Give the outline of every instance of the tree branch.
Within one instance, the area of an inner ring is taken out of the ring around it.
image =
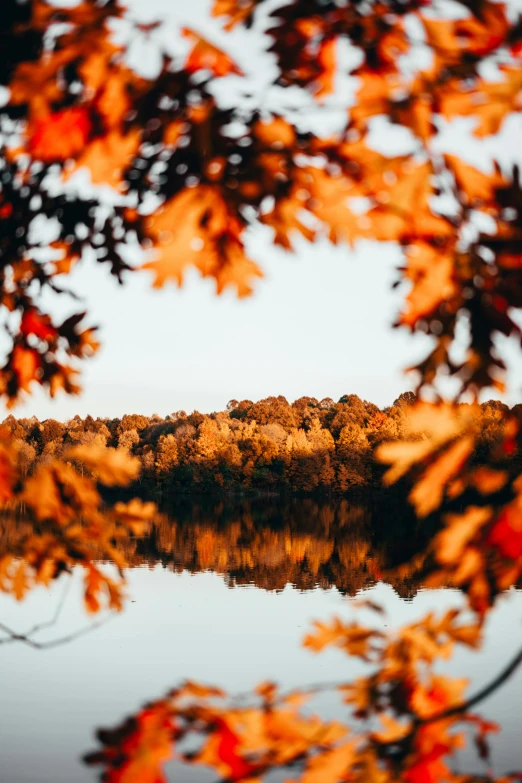
[[[493,681],[479,691],[467,701],[436,714],[416,721],[416,726],[420,726],[442,720],[467,711],[485,699],[504,683],[516,670],[522,662],[522,650],[521,648],[509,663],[497,676]]]
[[[114,618],[115,613],[109,614],[109,616],[94,622],[76,631],[58,638],[45,642],[39,642],[31,638],[26,634],[18,634],[0,622],[0,629],[9,636],[0,640],[0,644],[15,642],[21,642],[35,649],[41,650],[56,647],[73,641],[101,627]],[[40,628],[48,624],[43,624]]]

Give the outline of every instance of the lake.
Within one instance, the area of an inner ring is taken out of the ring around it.
[[[299,645],[313,619],[366,617],[366,609],[356,609],[355,598],[362,596],[381,603],[388,612],[383,622],[388,628],[417,619],[430,610],[464,604],[460,593],[452,589],[427,590],[415,575],[389,576],[387,570],[416,549],[417,535],[390,511],[387,519],[364,506],[343,501],[325,502],[268,498],[249,502],[184,501],[172,504],[145,539],[128,542],[128,599],[123,612],[73,642],[45,650],[34,650],[21,643],[1,644],[0,779],[4,783],[69,783],[97,780],[95,771],[81,764],[81,755],[95,747],[94,729],[114,725],[147,701],[159,697],[183,678],[216,684],[232,692],[249,690],[260,680],[276,680],[287,688],[327,680],[346,681],[364,672],[364,666],[333,649],[316,656]],[[440,670],[471,679],[471,693],[490,680],[514,654],[522,641],[522,593],[514,589],[502,597],[487,623],[485,644],[481,651],[461,651]],[[19,632],[52,617],[64,597],[64,602],[56,624],[40,633],[41,640],[60,638],[93,622],[82,609],[80,574],[64,575],[49,589],[36,589],[21,604],[0,593],[0,621]],[[482,713],[504,727],[492,740],[494,770],[500,772],[522,769],[522,669],[481,706]],[[212,772],[171,765],[172,781],[213,781]],[[322,713],[343,718],[343,708],[333,696],[322,696],[315,707]],[[465,752],[456,761],[457,766],[484,773],[485,769],[474,753]],[[10,537],[6,521],[0,531],[0,545]]]

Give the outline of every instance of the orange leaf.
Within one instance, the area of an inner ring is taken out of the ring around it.
[[[276,149],[292,147],[296,140],[296,135],[294,127],[288,121],[281,117],[277,116],[268,121],[257,121],[252,129],[255,136],[262,144]]]
[[[495,194],[495,189],[501,187],[503,180],[502,176],[495,171],[490,175],[486,174],[466,163],[456,156],[448,154],[444,156],[447,164],[452,171],[458,187],[466,196],[470,202],[477,201],[481,201],[485,203],[489,203],[494,200]]]
[[[141,267],[153,271],[155,275],[154,287],[162,287],[169,279],[182,286],[185,269],[190,266],[197,268],[204,277],[215,277],[219,294],[228,285],[236,287],[238,296],[242,297],[250,294],[252,290],[251,279],[263,276],[258,266],[245,256],[241,235],[242,228],[230,211],[217,186],[201,186],[197,188],[187,188],[173,198],[146,220],[146,227],[156,242],[153,259]]]
[[[138,149],[140,141],[140,130],[133,130],[122,136],[118,131],[112,131],[105,135],[94,140],[85,148],[77,159],[75,168],[65,174],[66,181],[78,168],[85,166],[90,170],[91,181],[95,184],[106,184],[118,189],[121,185],[121,179],[124,171],[131,162]]]
[[[37,351],[18,344],[14,347],[12,355],[12,367],[18,381],[19,388],[27,392],[32,381],[37,379],[37,372],[40,367],[40,358]]]
[[[208,40],[189,28],[182,28],[182,35],[190,40],[193,46],[184,64],[185,69],[191,73],[201,70],[210,70],[215,77],[222,77],[231,74],[243,75],[243,73],[237,65],[224,51],[210,43]]]
[[[447,527],[436,537],[436,555],[439,562],[445,564],[456,564],[460,561],[467,546],[472,540],[477,532],[488,520],[491,514],[490,508],[469,507],[463,515],[449,515],[446,519]]]
[[[352,743],[347,743],[338,747],[319,754],[310,759],[307,764],[306,768],[300,779],[302,783],[337,783],[341,780],[345,780],[350,766],[355,759],[355,745]]]
[[[228,17],[228,21],[225,25],[225,30],[230,30],[237,25],[247,20],[254,8],[256,0],[215,0],[212,9],[212,17],[224,16]]]
[[[18,601],[22,600],[29,587],[27,577],[26,565],[24,561],[20,561],[13,577],[12,582],[12,590],[13,594]]]
[[[454,278],[454,256],[452,252],[441,248],[437,248],[423,241],[417,241],[409,246],[406,254],[407,264],[404,276],[414,284],[406,297],[404,309],[400,316],[400,323],[412,327],[416,324],[419,319],[428,316],[433,313],[442,302],[456,295],[457,287]]]
[[[430,465],[415,486],[410,494],[410,499],[420,517],[425,516],[438,507],[442,499],[444,489],[447,483],[462,467],[472,452],[474,445],[474,438],[469,435],[458,440]]]
[[[316,84],[318,88],[315,94],[316,99],[320,99],[333,92],[334,88],[335,73],[337,61],[337,38],[331,38],[323,42],[320,47],[317,57],[317,61],[321,68],[321,72],[319,76],[316,80]]]

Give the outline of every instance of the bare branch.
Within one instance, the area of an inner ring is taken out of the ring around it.
[[[71,642],[101,627],[114,618],[116,613],[114,612],[101,620],[96,621],[76,631],[58,638],[45,642],[36,641],[25,634],[18,634],[4,624],[0,622],[0,629],[9,636],[0,640],[0,644],[15,642],[21,642],[35,649],[41,650],[56,647]]]

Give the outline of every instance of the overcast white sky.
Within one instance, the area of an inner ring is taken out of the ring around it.
[[[190,274],[181,292],[172,285],[159,292],[151,289],[147,273],[135,273],[121,289],[102,268],[83,263],[74,276],[74,287],[84,298],[94,323],[100,323],[103,348],[97,357],[84,364],[82,397],[49,400],[39,392],[14,410],[15,415],[65,419],[74,415],[117,416],[132,412],[166,414],[179,409],[209,411],[222,409],[229,399],[254,399],[281,393],[291,400],[303,395],[337,398],[351,392],[382,405],[389,404],[408,386],[401,369],[414,363],[426,347],[426,340],[390,328],[399,306],[400,296],[389,289],[400,257],[397,248],[364,242],[354,250],[344,246],[333,248],[326,242],[309,246],[303,241],[293,256],[272,247],[263,231],[254,231],[250,235],[249,246],[252,257],[259,261],[266,274],[251,299],[239,301],[230,293],[216,298],[213,283]],[[180,24],[189,24],[218,42],[225,40],[217,22],[208,18],[209,0],[193,0],[189,3],[169,0],[135,0],[129,3],[134,18],[148,20],[160,17],[168,22],[150,45],[138,39],[130,54],[140,70],[153,76],[157,63],[157,43],[172,52],[179,51],[177,31]],[[238,29],[227,44],[271,104],[279,97],[265,93],[272,64],[264,55],[261,36],[258,51],[252,51],[251,36]],[[487,168],[493,142],[469,144],[467,120],[455,127],[447,137],[447,145]],[[522,124],[519,117],[507,125],[502,144],[495,149],[507,165],[519,154]],[[341,82],[331,101],[336,106],[352,85]],[[307,121],[322,123],[322,114],[315,109]],[[233,77],[228,91],[232,101],[237,87]],[[335,112],[331,108],[323,114],[335,123]],[[512,0],[512,7],[522,8],[522,0]],[[510,400],[521,399],[516,390]],[[125,25],[118,33],[125,39]]]

